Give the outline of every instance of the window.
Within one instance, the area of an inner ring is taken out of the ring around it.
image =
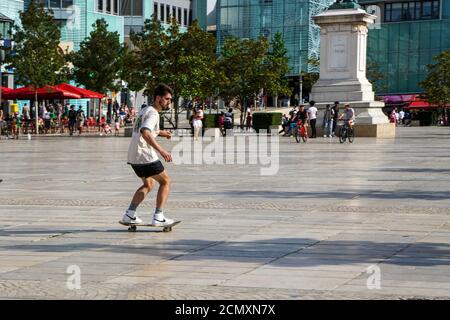
[[[121,10],[120,8],[121,15],[126,16],[131,16],[131,0],[122,0],[121,3]]]
[[[439,1],[433,1],[433,8],[432,15],[432,19],[439,19],[440,13],[440,5]]]
[[[164,22],[164,15],[165,11],[164,8],[164,4],[160,4],[160,21],[163,22]]]
[[[60,0],[50,0],[50,7],[53,8],[60,8]]]
[[[427,1],[419,1],[399,2],[389,3],[385,4],[385,22],[392,22],[407,21],[420,20],[439,19],[440,13],[440,4],[439,0],[429,0]]]
[[[143,0],[134,0],[134,3],[132,15],[135,16],[143,16]]]
[[[170,5],[166,5],[166,22],[169,23],[170,23]]]
[[[158,18],[158,2],[157,4],[155,1],[154,6],[153,14],[155,18]]]
[[[107,13],[111,13],[111,0],[106,0],[106,11]]]
[[[175,18],[176,18],[176,7],[172,6],[172,17]]]
[[[119,6],[119,2],[118,0],[114,0],[114,14],[117,15],[118,15]]]
[[[182,12],[180,7],[177,8],[178,10],[177,9],[178,13],[178,17],[177,15],[178,19],[178,22],[181,26],[182,22]]]
[[[394,3],[392,4],[391,13],[391,21],[395,22],[396,21],[401,21],[402,13],[402,3]]]
[[[188,24],[188,11],[185,7],[184,9],[184,25],[187,26]]]
[[[97,0],[98,2],[98,11],[103,12],[103,7],[104,9],[103,4],[103,0]]]
[[[73,5],[73,0],[62,0],[62,8],[67,8]]]
[[[430,19],[432,16],[432,1],[426,1],[422,3],[422,18],[425,19]]]
[[[192,10],[189,10],[189,25],[192,25],[193,20],[192,17]]]

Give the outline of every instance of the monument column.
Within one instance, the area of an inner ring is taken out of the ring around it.
[[[311,99],[316,101],[321,111],[326,104],[333,104],[335,100],[340,102],[341,111],[344,103],[350,103],[356,113],[356,123],[355,132],[357,136],[376,137],[395,137],[395,125],[390,123],[386,115],[382,112],[383,102],[375,101],[372,85],[366,78],[366,65],[368,25],[373,23],[377,16],[371,15],[361,9],[359,5],[353,1],[346,1],[333,4],[327,11],[312,18],[321,29],[320,44],[320,77],[317,83],[312,87]]]

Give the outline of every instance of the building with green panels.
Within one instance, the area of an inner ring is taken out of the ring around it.
[[[229,36],[254,39],[263,36],[271,39],[275,33],[280,32],[283,36],[288,53],[290,71],[288,76],[298,76],[301,71],[312,71],[315,67],[308,63],[309,59],[314,58],[319,58],[320,30],[312,21],[311,17],[327,9],[330,4],[334,2],[333,0],[217,0],[217,28],[218,50],[223,46],[225,38]]]
[[[450,0],[413,1],[391,0],[387,1],[377,0],[360,0],[359,2],[368,12],[378,15],[377,22],[369,32],[368,41],[368,60],[374,62],[380,72],[386,75],[386,80],[382,87],[382,92],[377,92],[378,95],[413,94],[422,92],[419,83],[426,77],[427,69],[427,64],[433,63],[433,57],[446,50],[450,50]]]

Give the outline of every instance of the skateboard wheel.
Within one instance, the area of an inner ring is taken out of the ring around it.
[[[137,231],[136,230],[136,226],[130,226],[128,229],[128,231],[133,232]]]
[[[164,229],[163,227],[163,232],[169,232],[173,229],[170,227],[165,227]]]

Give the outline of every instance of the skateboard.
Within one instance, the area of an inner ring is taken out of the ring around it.
[[[168,232],[172,231],[172,227],[180,223],[182,221],[175,221],[171,224],[163,226],[155,226],[151,224],[147,223],[135,224],[125,223],[121,221],[118,222],[121,224],[129,227],[127,231],[134,232],[137,230],[137,226],[148,227],[161,227],[163,228],[163,232]]]

